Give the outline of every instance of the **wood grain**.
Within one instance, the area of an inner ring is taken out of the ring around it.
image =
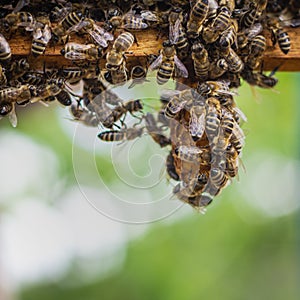
[[[71,64],[71,62],[63,57],[60,53],[60,51],[63,47],[63,45],[48,46],[46,50],[45,55],[35,58],[30,55],[31,41],[31,37],[27,36],[16,35],[9,40],[13,56],[28,56],[33,69],[41,69],[45,61],[48,68],[57,68]],[[264,58],[264,70],[269,71],[280,65],[280,71],[300,71],[300,28],[288,28],[286,29],[290,36],[292,46],[288,55],[284,55],[280,50],[278,46],[273,47],[269,38],[267,49]],[[138,41],[138,45],[134,44],[130,49],[133,53],[127,55],[128,60],[127,61],[129,65],[140,60],[145,60],[147,54],[157,54],[161,48],[162,42],[167,37],[159,38],[158,37],[157,31],[152,30],[136,32],[135,34]],[[70,41],[74,42],[85,43],[85,39],[76,36],[72,36]],[[101,64],[103,67],[104,61],[102,58]]]

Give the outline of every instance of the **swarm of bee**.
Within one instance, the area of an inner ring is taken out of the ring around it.
[[[245,138],[239,124],[247,119],[234,102],[235,91],[241,84],[241,80],[262,88],[272,88],[278,83],[274,75],[279,66],[268,75],[263,73],[263,56],[267,46],[269,32],[273,46],[278,45],[283,54],[288,54],[292,43],[283,25],[299,26],[300,5],[298,0],[170,0],[166,1],[154,0],[89,0],[79,1],[53,0],[45,2],[40,0],[27,0],[9,1],[3,0],[0,6],[0,117],[8,116],[13,126],[17,126],[16,107],[37,102],[46,104],[55,101],[69,107],[73,119],[88,126],[106,128],[97,135],[102,141],[126,141],[135,139],[146,133],[161,147],[169,147],[169,153],[166,159],[166,170],[171,179],[178,182],[172,191],[176,197],[202,211],[238,173],[239,162]],[[132,80],[129,88],[147,81],[147,75],[152,71],[156,71],[156,83],[161,87],[171,79],[187,78],[192,85],[189,89],[178,87],[175,91],[165,90],[160,97],[161,108],[158,112],[144,113],[144,104],[140,98],[124,102],[109,87]],[[134,43],[139,44],[134,32],[156,28],[159,37],[166,37],[159,53],[146,53],[146,64],[128,65],[127,55]],[[61,47],[60,53],[69,62],[69,66],[56,69],[44,66],[43,70],[34,70],[32,65],[37,57],[43,56],[47,47]],[[9,41],[16,34],[32,36],[31,50],[27,57],[17,57],[12,54]],[[127,113],[139,119],[131,128],[125,122]],[[73,85],[83,82],[82,95],[74,93]],[[77,35],[85,38],[85,43],[73,42],[72,38]]]

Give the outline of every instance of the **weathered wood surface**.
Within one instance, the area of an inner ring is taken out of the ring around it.
[[[264,57],[264,70],[272,70],[280,65],[280,71],[300,71],[300,28],[286,28],[290,36],[292,46],[290,51],[287,56],[282,53],[277,44],[274,48],[269,39],[268,47]],[[135,33],[138,41],[138,45],[134,44],[130,50],[134,53],[127,55],[129,65],[132,60],[136,61],[140,59],[144,60],[146,54],[157,54],[161,47],[162,41],[167,38],[163,37],[158,38],[156,30],[148,30]],[[44,55],[38,58],[28,57],[33,68],[39,69],[46,62],[47,67],[59,67],[69,65],[70,61],[64,58],[60,53],[60,51],[64,45],[48,46]],[[31,37],[27,36],[15,35],[9,41],[10,47],[11,45],[12,54],[19,56],[26,56],[30,55]],[[70,41],[85,43],[84,39],[76,36],[72,36]]]

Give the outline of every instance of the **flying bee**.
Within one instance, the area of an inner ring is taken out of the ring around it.
[[[97,127],[99,123],[99,121],[95,113],[90,111],[87,109],[81,106],[79,102],[75,102],[77,103],[73,103],[70,107],[70,112],[74,118],[74,120],[78,121],[82,123],[87,126],[93,127]]]
[[[202,81],[207,79],[210,65],[210,62],[208,56],[208,52],[200,42],[198,42],[192,45],[192,56],[194,67],[195,74],[198,79]]]
[[[2,21],[4,31],[8,32],[9,34],[10,35],[20,27],[23,27],[31,30],[32,27],[35,21],[34,18],[30,12],[20,12],[7,14],[5,17]]]
[[[180,178],[176,170],[174,162],[174,158],[171,151],[167,157],[166,162],[166,168],[167,174],[168,174],[170,178],[174,179],[175,181],[179,181],[180,179]]]
[[[52,28],[52,40],[56,43],[60,41],[61,41],[65,43],[67,41],[69,33],[73,31],[79,23],[83,20],[84,16],[83,16],[82,12],[78,11],[68,13],[65,18]]]
[[[182,9],[180,8],[173,8],[169,16],[169,40],[175,45],[177,52],[181,58],[184,58],[188,56],[189,44],[183,25],[182,26],[183,18]]]
[[[0,63],[3,64],[8,63],[10,61],[11,57],[11,49],[9,44],[2,34],[0,32]]]
[[[201,101],[195,101],[193,105],[190,110],[190,114],[189,131],[194,141],[196,141],[201,138],[205,130],[205,119],[206,115],[205,102],[200,100]]]
[[[31,52],[34,57],[44,54],[46,48],[51,38],[51,30],[47,23],[44,27],[45,28],[36,28],[33,33],[33,39],[31,48]]]
[[[237,53],[230,47],[228,50],[228,54],[225,58],[226,62],[228,63],[229,69],[230,71],[234,73],[238,73],[242,71],[244,67],[244,63],[243,62]]]
[[[273,88],[278,82],[278,80],[272,76],[274,72],[273,72],[268,76],[260,72],[254,72],[251,69],[247,68],[241,74],[242,78],[249,84],[258,86],[262,88]]]
[[[220,59],[216,61],[212,63],[211,63],[209,71],[209,77],[212,79],[217,79],[223,75],[228,69],[229,68],[228,64],[225,59]]]
[[[94,20],[89,18],[85,18],[79,23],[75,26],[75,31],[78,31],[82,30],[84,32],[88,33],[89,35],[92,39],[94,43],[104,48],[108,48],[108,42],[112,41],[114,40],[114,36],[103,28],[96,24]]]
[[[149,67],[150,71],[158,69],[157,76],[157,83],[160,85],[167,83],[172,76],[179,77],[188,78],[188,72],[186,68],[176,55],[176,51],[174,45],[169,41],[164,41],[163,44],[163,48],[159,56]]]
[[[230,26],[231,20],[231,14],[230,10],[226,7],[224,5],[220,11],[216,17],[215,17],[210,25],[204,28],[202,35],[203,40],[207,43],[210,44],[216,41],[219,37],[220,33],[222,33]]]
[[[162,134],[162,130],[161,128],[157,126],[157,123],[152,113],[147,113],[145,117],[145,123],[146,129],[148,133],[156,143],[162,147],[162,148],[167,146],[171,144],[171,142],[169,138]]]
[[[109,142],[123,141],[128,140],[126,141],[132,140],[136,138],[141,136],[143,133],[144,128],[127,128],[129,129],[124,129],[117,131],[116,130],[108,131],[101,132],[98,136],[101,140]]]
[[[113,47],[117,52],[126,52],[133,44],[135,39],[133,35],[129,32],[125,32],[123,33],[122,33],[116,38],[114,42]]]
[[[189,17],[187,24],[187,33],[190,38],[197,38],[202,28],[202,25],[206,18],[209,10],[209,1],[207,0],[199,0],[194,4],[193,1],[190,1],[191,5],[191,9]]]
[[[101,58],[102,56],[102,48],[94,44],[90,44],[84,45],[85,44],[71,43],[71,42],[66,44],[64,48],[61,50],[61,54],[66,58],[70,60],[82,60],[95,61]]]
[[[277,41],[278,44],[280,49],[284,54],[288,54],[288,51],[289,53],[291,47],[291,43],[290,38],[287,32],[282,28],[280,24],[276,18],[271,18],[267,19],[267,24],[272,35],[271,36],[272,41],[274,47]]]
[[[0,65],[0,87],[6,86],[7,82],[7,79],[3,68],[1,64]]]

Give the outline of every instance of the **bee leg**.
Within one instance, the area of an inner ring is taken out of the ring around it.
[[[274,47],[277,41],[276,35],[274,31],[275,30],[271,30],[271,39],[273,47]]]

